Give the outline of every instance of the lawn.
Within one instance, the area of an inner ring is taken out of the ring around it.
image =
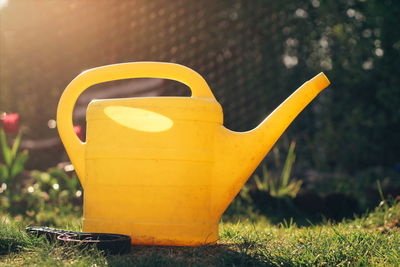
[[[31,237],[24,233],[25,225],[3,217],[1,222],[0,235],[0,266],[24,266],[28,265],[41,266],[302,266],[306,265],[325,266],[337,265],[342,266],[367,266],[374,265],[379,266],[398,265],[400,261],[400,204],[389,204],[382,202],[380,206],[370,213],[361,217],[339,223],[334,223],[327,221],[321,224],[299,227],[291,220],[274,226],[264,216],[254,220],[244,219],[220,223],[220,239],[217,245],[213,245],[198,247],[155,247],[133,246],[130,254],[119,256],[105,256],[94,248],[88,248],[83,251],[73,247],[63,247],[45,240]],[[79,229],[81,225],[75,224],[66,227],[74,230]]]

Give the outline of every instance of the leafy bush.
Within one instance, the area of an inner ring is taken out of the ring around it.
[[[45,172],[38,171],[24,172],[26,175],[18,177],[17,182],[22,184],[13,191],[8,193],[8,196],[4,195],[0,197],[1,203],[3,208],[2,212],[8,212],[11,216],[15,216],[29,223],[35,223],[46,225],[59,225],[67,223],[70,217],[79,217],[82,212],[81,208],[82,202],[82,189],[75,174],[70,176],[63,170],[56,168],[52,168]]]
[[[0,130],[0,146],[5,164],[0,163],[0,201],[1,213],[8,213],[12,216],[24,220],[29,223],[36,223],[48,225],[58,225],[65,224],[71,217],[76,217],[81,214],[82,195],[83,193],[78,179],[75,174],[70,175],[61,168],[51,168],[44,172],[35,170],[31,171],[24,170],[25,163],[28,158],[28,151],[19,151],[19,147],[21,140],[21,134],[20,130],[10,146],[8,140],[10,139],[2,127]],[[67,167],[72,170],[72,165],[67,165]]]

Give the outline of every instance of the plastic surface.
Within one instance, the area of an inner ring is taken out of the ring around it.
[[[64,91],[58,106],[57,117],[59,133],[84,188],[84,232],[104,232],[131,235],[133,244],[189,246],[200,245],[217,242],[218,236],[218,220],[224,211],[265,155],[292,121],[319,92],[329,85],[328,79],[321,73],[304,84],[283,103],[254,130],[239,133],[228,130],[223,125],[223,116],[221,107],[216,101],[205,80],[193,70],[177,64],[153,62],[138,62],[105,66],[86,71],[73,80]],[[87,112],[87,141],[83,144],[73,132],[72,113],[75,101],[84,90],[93,84],[120,79],[154,77],[176,80],[188,85],[192,91],[192,97],[159,97],[95,100],[90,103]]]

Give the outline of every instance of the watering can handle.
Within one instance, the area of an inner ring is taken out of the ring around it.
[[[60,99],[57,110],[57,126],[61,139],[72,162],[83,186],[85,182],[85,163],[84,159],[85,155],[85,143],[81,141],[74,132],[73,127],[72,115],[75,103],[81,93],[91,86],[100,83],[116,80],[136,78],[159,78],[175,80],[186,85],[191,89],[193,98],[207,98],[216,100],[207,83],[200,74],[189,68],[178,64],[158,62],[133,62],[131,63],[113,64],[87,70],[78,75],[65,89]]]

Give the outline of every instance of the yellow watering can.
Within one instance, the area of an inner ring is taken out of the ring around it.
[[[323,72],[305,83],[264,120],[257,128],[247,132],[233,132],[223,127],[223,111],[206,82],[197,72],[178,64],[154,62],[136,62],[103,66],[85,71],[75,78],[65,89],[58,106],[57,117],[59,133],[84,189],[84,214],[83,231],[88,232],[103,232],[131,235],[133,244],[156,245],[193,246],[216,242],[218,238],[218,222],[221,215],[266,154],[292,121],[319,92],[330,84]],[[87,110],[87,135],[85,144],[74,134],[72,116],[74,105],[80,94],[90,86],[104,82],[130,78],[159,78],[175,80],[187,85],[192,91],[192,97],[153,97],[95,100],[90,103]]]

